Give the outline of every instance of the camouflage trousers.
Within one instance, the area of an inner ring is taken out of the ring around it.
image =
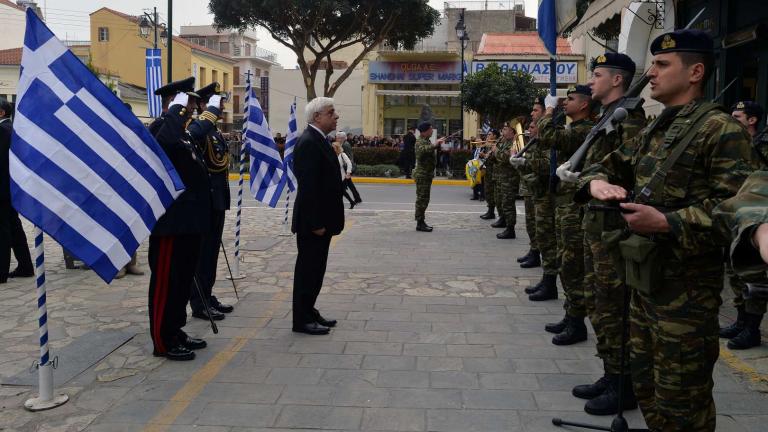
[[[519,186],[520,179],[519,175],[506,173],[497,169],[495,175],[494,181],[495,195],[496,193],[495,202],[499,210],[500,218],[504,218],[507,226],[511,229],[515,226],[517,217],[516,206],[516,197]]]
[[[555,205],[551,194],[546,194],[543,198],[535,197],[534,202],[535,211],[536,243],[541,253],[542,268],[545,275],[557,275],[559,271],[559,265],[557,259],[557,241],[555,227]]]
[[[733,304],[738,309],[742,308],[748,313],[756,315],[765,315],[767,307],[766,299],[762,298],[746,297],[747,291],[747,286],[743,279],[736,275],[728,261],[725,265],[725,275],[729,283],[731,289],[734,294]]]
[[[720,291],[722,287],[723,273],[720,263],[721,256],[701,256],[685,262],[677,262],[659,270],[664,272],[663,281],[654,293],[647,295],[633,289],[630,307],[630,322],[631,370],[635,392],[646,423],[651,431],[666,432],[715,432],[716,414],[712,391],[714,385],[712,375],[719,352],[718,329],[718,312],[721,302]]]
[[[567,315],[577,318],[582,318],[586,316],[586,310],[583,281],[584,269],[583,242],[584,233],[582,227],[583,208],[580,204],[570,203],[557,206],[555,210],[555,230],[557,237],[557,261],[560,265],[559,270],[560,279],[563,286],[566,299],[564,305]]]
[[[415,176],[414,178],[416,186],[415,218],[416,221],[423,221],[425,218],[425,213],[429,203],[432,181],[432,176]]]
[[[495,178],[494,180],[495,172],[493,165],[486,165],[486,171],[483,182],[484,194],[488,207],[492,209],[496,208],[495,189]]]
[[[614,262],[601,240],[601,233],[584,232],[584,261],[585,275],[584,279],[585,301],[588,316],[595,331],[597,341],[596,346],[599,358],[603,360],[605,374],[619,374],[622,360],[621,353],[622,329],[621,315],[623,310],[624,292],[623,281],[616,272]],[[629,355],[629,348],[628,327],[623,329],[626,336],[624,361],[626,366]]]
[[[532,196],[524,196],[525,213],[525,217],[526,229],[529,239],[530,248],[536,251],[538,250],[538,246],[536,242],[536,229],[534,200]]]

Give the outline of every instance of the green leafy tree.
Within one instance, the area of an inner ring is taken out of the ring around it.
[[[471,74],[465,78],[462,88],[462,97],[465,108],[477,112],[482,118],[487,118],[493,128],[501,127],[504,122],[520,116],[524,116],[530,113],[535,98],[542,94],[545,90],[537,88],[534,84],[534,79],[531,74],[520,71],[509,71],[505,72],[495,63],[491,63],[482,70]]]
[[[315,82],[321,65],[326,69],[322,95],[333,96],[341,84],[369,52],[379,45],[395,48],[412,49],[418,41],[433,34],[435,26],[439,21],[439,12],[428,5],[427,0],[210,0],[209,9],[214,15],[214,25],[218,28],[233,28],[241,30],[262,26],[279,42],[293,51],[297,56],[297,62],[303,76],[308,99],[316,97]],[[331,57],[340,50],[354,45],[361,48],[358,56],[332,81],[335,65]]]

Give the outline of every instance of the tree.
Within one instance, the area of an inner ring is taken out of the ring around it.
[[[535,87],[533,75],[520,71],[502,71],[498,64],[491,63],[482,70],[471,74],[466,77],[462,86],[462,99],[465,108],[476,112],[482,117],[487,118],[493,128],[499,128],[505,122],[517,117],[527,115],[531,110],[533,101],[545,91]]]
[[[316,98],[315,83],[320,66],[326,68],[322,95],[333,96],[341,84],[369,52],[379,45],[395,48],[412,49],[418,41],[433,34],[435,26],[439,21],[439,12],[428,5],[426,0],[210,0],[209,9],[214,15],[214,24],[218,29],[231,28],[242,30],[259,26],[265,28],[278,41],[293,51],[297,56],[298,65],[304,79],[308,99]],[[359,44],[363,49],[332,83],[335,66],[331,56],[338,51]]]

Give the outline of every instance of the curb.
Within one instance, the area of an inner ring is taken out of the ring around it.
[[[369,184],[415,184],[413,179],[397,178],[360,177],[353,177],[353,181],[358,184],[362,183]],[[434,179],[432,183],[434,185],[470,187],[470,181],[464,180]],[[229,173],[229,181],[234,181],[239,179],[239,174]],[[251,175],[245,174],[243,179],[249,180]]]

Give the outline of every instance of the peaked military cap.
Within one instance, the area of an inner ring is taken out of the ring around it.
[[[703,31],[694,29],[683,29],[661,35],[654,40],[651,45],[650,50],[653,55],[662,53],[677,52],[714,53],[713,39]]]
[[[633,74],[636,72],[636,65],[632,59],[628,55],[620,53],[606,52],[606,53],[594,58],[591,65],[591,69],[593,72],[596,68],[603,67],[625,70]]]
[[[194,92],[198,94],[200,98],[206,100],[215,94],[219,94],[221,90],[219,82],[212,82],[212,83],[199,89]]]
[[[591,97],[592,94],[591,87],[590,87],[586,85],[577,85],[568,89],[567,94],[567,95],[576,94],[580,94],[582,95]]]
[[[430,122],[421,122],[417,127],[418,131],[423,133],[430,129],[432,126]]]
[[[164,97],[170,96],[174,96],[179,93],[185,93],[191,96],[196,97],[200,97],[194,90],[195,77],[190,77],[185,79],[169,83],[155,90],[154,94]]]
[[[758,117],[758,122],[763,120],[763,116],[764,112],[763,108],[758,104],[752,101],[740,101],[732,107],[731,111],[743,111],[747,117]]]

